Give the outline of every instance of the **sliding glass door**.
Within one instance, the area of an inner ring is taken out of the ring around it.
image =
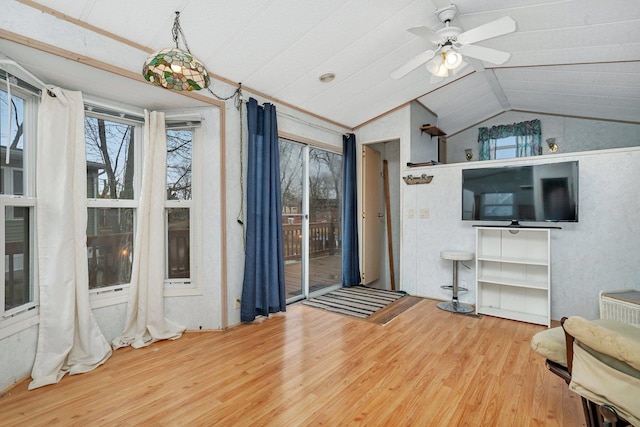
[[[280,139],[280,153],[283,233],[286,292],[288,303],[339,287],[341,282],[341,216],[342,156],[336,153],[284,139]]]

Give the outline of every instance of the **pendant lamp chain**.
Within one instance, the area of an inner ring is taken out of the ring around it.
[[[151,55],[144,64],[142,73],[145,79],[155,85],[168,89],[178,91],[186,91],[206,89],[214,97],[222,102],[235,98],[234,105],[240,114],[239,126],[240,146],[240,170],[241,204],[237,218],[237,222],[243,227],[243,243],[246,239],[244,220],[244,159],[243,147],[244,143],[243,124],[243,114],[242,110],[243,102],[242,84],[238,83],[237,89],[228,97],[222,97],[213,92],[210,87],[210,78],[205,66],[192,55],[180,23],[180,12],[176,11],[172,31],[172,37],[176,47],[161,50]],[[180,40],[184,46],[185,50],[179,48]]]
[[[185,47],[187,52],[191,54],[191,52],[183,32],[179,22],[180,16],[180,12],[176,11],[176,15],[173,26],[172,31],[173,39],[175,43],[176,48],[179,48],[179,44],[178,37],[180,36]]]
[[[187,52],[191,54],[190,49],[180,23],[180,12],[176,11],[176,18],[175,16],[172,32],[173,39],[177,48],[179,49],[179,37],[182,42]],[[238,110],[241,108],[242,98],[242,92],[241,83],[239,83],[239,87],[228,97],[222,97],[213,92],[210,87],[206,88],[210,94],[219,100],[226,101],[238,95],[235,105]]]

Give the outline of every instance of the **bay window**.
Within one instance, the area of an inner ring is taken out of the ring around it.
[[[197,128],[184,125],[168,125],[166,137],[167,142],[166,175],[165,224],[165,285],[170,289],[193,288],[192,266],[193,266],[191,247],[194,241],[193,237],[194,229],[192,225],[194,218],[194,159],[199,147],[194,147],[194,136],[197,132]]]
[[[0,325],[12,323],[12,319],[19,319],[31,316],[27,312],[38,305],[34,274],[34,221],[36,200],[34,180],[35,172],[35,159],[33,155],[36,141],[37,93],[21,87],[21,82],[14,81],[9,89],[4,82],[0,84],[0,220],[4,225],[1,232],[0,256],[4,258],[2,289],[0,293]]]
[[[87,113],[85,120],[85,133],[87,168],[87,253],[89,272],[89,289],[94,290],[102,290],[106,288],[119,287],[130,282],[133,256],[135,214],[137,203],[134,186],[137,174],[136,150],[141,133],[141,126],[137,123]]]

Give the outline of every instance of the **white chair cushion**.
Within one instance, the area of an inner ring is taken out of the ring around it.
[[[535,334],[532,338],[530,344],[533,350],[544,357],[563,366],[567,366],[566,356],[565,335],[562,327],[554,327],[542,331]],[[628,330],[627,325],[613,320],[603,319],[588,321],[592,324],[598,325],[609,330],[618,331],[622,329],[623,333],[630,334],[634,332],[634,329]],[[635,328],[639,333],[640,329]]]
[[[533,336],[530,343],[533,350],[544,357],[563,366],[567,367],[565,339],[564,330],[560,327],[554,327],[537,333]]]
[[[627,364],[636,370],[640,370],[640,329],[624,323],[611,320],[590,321],[577,316],[572,316],[565,321],[564,328],[578,341],[583,345],[598,352],[611,357]]]

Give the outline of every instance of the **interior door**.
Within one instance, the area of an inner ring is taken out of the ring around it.
[[[365,145],[362,152],[362,204],[363,208],[362,219],[363,229],[362,242],[362,270],[361,272],[363,285],[380,279],[381,252],[380,249],[381,241],[382,223],[384,216],[382,209],[381,196],[383,182],[382,173],[382,168],[381,153],[374,149]]]

